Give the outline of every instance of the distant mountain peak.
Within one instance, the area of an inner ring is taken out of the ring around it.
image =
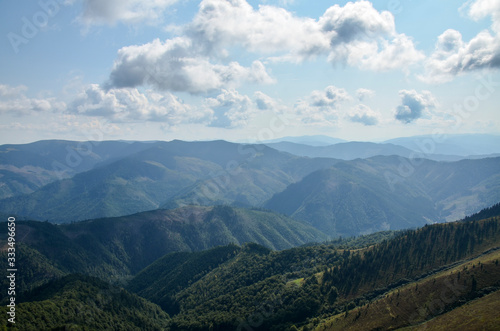
[[[326,146],[344,142],[346,142],[346,140],[341,139],[328,136],[324,135],[307,135],[303,136],[288,136],[271,140],[261,142],[265,144],[283,142],[288,142],[306,145],[311,146]]]

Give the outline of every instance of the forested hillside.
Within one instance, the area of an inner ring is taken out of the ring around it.
[[[369,159],[341,162],[328,169],[318,170],[274,196],[264,204],[265,207],[304,221],[332,236],[348,236],[390,229],[394,230],[422,226],[429,223],[455,220],[485,208],[500,200],[500,158],[490,158],[479,160],[464,160],[456,162],[438,162],[427,160],[419,160],[418,166],[412,166],[407,160],[396,157],[379,157]],[[408,172],[403,177],[400,170],[403,165]]]
[[[248,145],[236,144],[223,141],[196,142],[172,141],[168,142],[125,144],[126,149],[121,156],[116,152],[99,158],[100,162],[90,169],[79,167],[72,171],[70,178],[51,182],[45,186],[23,189],[7,199],[0,200],[0,212],[14,214],[38,220],[56,222],[69,222],[104,217],[124,216],[161,207],[173,209],[185,205],[204,205],[233,204],[241,206],[259,206],[274,194],[283,190],[290,184],[316,170],[328,167],[336,163],[336,159],[315,159],[303,158],[280,152],[263,145]],[[0,177],[0,188],[5,187],[20,186],[10,176]],[[88,155],[77,154],[78,158],[84,160],[97,158],[94,154]],[[6,159],[6,166],[10,167],[9,162],[14,162]],[[68,148],[72,151],[73,145],[68,143]],[[50,161],[45,167],[50,167]],[[9,150],[8,154],[15,152]]]
[[[273,249],[285,249],[313,242],[320,242],[326,240],[327,236],[308,225],[268,211],[242,209],[225,206],[216,207],[187,207],[175,210],[161,210],[141,213],[125,217],[93,220],[62,225],[56,225],[48,222],[18,221],[16,227],[17,242],[19,253],[19,264],[24,271],[19,273],[19,280],[29,289],[53,278],[70,273],[82,273],[100,277],[115,282],[122,282],[167,253],[198,251],[232,243],[241,245],[247,242],[255,242]],[[7,236],[7,227],[0,227],[1,241],[5,243]]]
[[[330,237],[358,235],[380,231],[405,229],[435,222],[452,221],[478,211],[500,200],[500,158],[488,158],[450,162],[410,159],[394,156],[377,156],[366,159],[343,161],[331,158],[315,158],[301,157],[278,151],[263,145],[248,145],[231,143],[223,141],[189,142],[175,140],[170,142],[137,143],[105,142],[82,156],[82,143],[58,142],[41,142],[33,145],[3,146],[6,155],[20,153],[39,153],[30,158],[4,159],[5,169],[38,167],[35,161],[38,154],[46,155],[45,170],[53,162],[64,161],[64,146],[86,162],[73,169],[71,177],[54,181],[42,187],[26,182],[29,178],[19,172],[6,174],[0,178],[0,189],[11,190],[16,186],[21,190],[12,197],[0,201],[0,214],[16,214],[21,219],[26,218],[59,223],[105,217],[122,216],[159,208],[172,209],[194,205],[202,206],[227,205],[243,207],[265,207],[309,224]],[[30,174],[37,177],[35,171]]]
[[[496,205],[473,216],[488,215],[487,219],[461,221],[443,224],[428,225],[420,229],[377,233],[359,238],[341,239],[277,251],[254,243],[221,245],[205,251],[175,252],[153,258],[147,243],[129,239],[140,229],[140,217],[110,219],[64,225],[34,222],[19,223],[19,228],[32,229],[24,233],[25,244],[19,244],[23,277],[18,284],[33,284],[31,291],[20,294],[19,317],[25,316],[22,326],[41,325],[48,328],[91,325],[95,329],[112,329],[117,325],[127,329],[145,322],[149,329],[188,330],[227,330],[232,329],[301,330],[369,330],[376,328],[383,330],[410,326],[425,322],[436,316],[458,319],[454,311],[469,302],[488,311],[495,302],[489,295],[500,290],[500,216]],[[212,208],[204,207],[198,210],[207,220],[226,219],[232,222],[252,212],[267,214],[260,211],[248,211],[226,207]],[[63,276],[75,272],[100,275],[102,280],[80,276]],[[444,300],[432,296],[443,289],[443,283],[448,289]],[[129,275],[136,273],[134,277],[119,277],[121,270]],[[182,222],[170,214],[170,223]],[[150,239],[159,228],[146,233]],[[150,217],[147,223],[154,224],[159,221]],[[133,231],[128,231],[130,224],[137,224]],[[41,275],[55,280],[47,283]],[[101,230],[92,234],[91,227]],[[486,325],[477,320],[475,326]],[[140,295],[144,300],[127,293]],[[427,302],[435,302],[435,306],[429,306]],[[155,253],[162,255],[157,247]],[[49,242],[58,244],[50,247]]]
[[[8,329],[13,330],[113,330],[117,331],[128,330],[168,330],[169,316],[156,305],[99,279],[81,275],[69,275],[37,288],[20,298],[24,302],[17,305],[15,324],[10,324]],[[4,304],[1,309],[2,315],[6,316],[7,309]],[[6,326],[7,319],[1,319],[0,325]]]
[[[82,172],[88,171],[101,164],[125,157],[151,147],[150,143],[107,141],[89,141],[83,142],[56,140],[47,140],[26,144],[9,144],[0,146],[0,184],[0,199],[31,193],[47,184],[64,178],[68,178]]]
[[[496,250],[500,243],[499,218],[492,220],[467,223],[456,223],[428,226],[419,230],[406,232],[391,240],[360,250],[339,250],[332,246],[319,246],[293,249],[281,252],[244,251],[208,274],[188,288],[182,289],[175,295],[169,294],[169,300],[179,307],[180,313],[173,316],[172,330],[202,330],[212,323],[224,329],[249,324],[261,318],[261,329],[286,330],[294,324],[311,323],[315,317],[327,318],[364,305],[385,293],[460,264],[465,259],[480,255],[486,251]],[[489,277],[480,286],[468,291],[448,304],[454,307],[458,300],[467,300],[470,291],[475,293],[470,298],[478,296],[474,291],[493,286],[498,290],[500,270],[494,260],[488,262]],[[473,273],[461,280],[471,283]],[[153,288],[146,293],[154,293]]]

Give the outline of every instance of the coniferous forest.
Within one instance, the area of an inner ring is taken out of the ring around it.
[[[68,253],[68,257],[57,260],[46,255],[49,249],[20,244],[19,255],[25,255],[23,274],[19,287],[31,289],[18,295],[16,325],[3,323],[11,329],[26,330],[44,329],[185,330],[296,330],[364,329],[361,325],[368,322],[382,329],[416,326],[440,316],[445,316],[466,305],[487,305],[500,288],[500,249],[500,203],[462,221],[430,225],[418,229],[379,233],[275,251],[255,243],[225,245],[194,252],[175,252],[166,254],[135,274],[123,274],[121,257],[100,268],[96,265],[83,265],[98,255],[97,246],[78,247],[70,241],[61,241],[59,249]],[[387,306],[387,312],[375,310],[380,305]],[[31,223],[20,221],[18,227]],[[55,241],[49,240],[44,245],[50,245]],[[479,219],[486,213],[489,218]],[[44,231],[33,227],[31,231]]]

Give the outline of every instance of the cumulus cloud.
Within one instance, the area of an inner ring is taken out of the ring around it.
[[[350,121],[353,122],[361,123],[367,126],[372,126],[378,124],[380,115],[369,107],[362,104],[360,104],[355,107],[351,109],[347,116]]]
[[[478,0],[468,4],[468,14],[474,21],[491,15],[492,22],[491,31],[487,30],[481,31],[468,42],[464,41],[460,32],[452,29],[449,29],[439,36],[435,46],[434,52],[427,60],[425,64],[426,73],[421,78],[422,80],[433,83],[439,83],[452,80],[454,76],[473,71],[483,69],[500,67],[500,2],[488,0]]]
[[[408,70],[408,66],[421,61],[425,59],[425,55],[422,52],[415,49],[412,39],[404,34],[396,34],[392,40],[379,39],[379,41],[363,42],[356,44],[349,45],[349,63],[353,65],[357,64],[360,68],[375,71],[386,71],[401,68]]]
[[[278,110],[282,108],[281,104],[271,97],[260,91],[256,91],[254,94],[254,98],[256,105],[259,110],[274,110],[274,111]]]
[[[396,109],[395,118],[400,121],[404,123],[410,123],[424,116],[426,112],[435,107],[437,103],[435,99],[429,91],[422,91],[422,93],[419,93],[414,90],[400,90],[399,93],[401,100],[401,104]]]
[[[219,89],[232,89],[245,82],[264,83],[273,83],[262,62],[256,61],[248,68],[236,62],[228,62],[230,51],[241,48],[256,54],[268,56],[267,60],[299,62],[317,56],[327,56],[332,64],[343,63],[369,70],[383,71],[405,67],[422,59],[423,55],[415,49],[412,40],[405,35],[396,33],[393,15],[386,11],[378,12],[369,1],[348,2],[345,6],[333,5],[318,19],[299,17],[283,8],[261,4],[256,10],[245,0],[202,0],[199,6],[199,10],[191,22],[177,29],[180,37],[164,41],[156,40],[146,44],[126,47],[119,50],[110,78],[110,87],[135,87],[144,84],[150,84],[162,90],[202,93]]]
[[[236,90],[227,90],[223,89],[221,94],[214,98],[206,98],[204,102],[205,106],[212,111],[214,114],[213,120],[210,125],[214,127],[240,127],[245,126],[252,117],[258,112],[249,96],[239,94]]]
[[[500,32],[500,2],[493,0],[476,0],[470,4],[469,11],[469,15],[472,19],[477,20],[484,18],[491,15],[492,23],[492,29],[498,33]]]
[[[352,99],[345,89],[341,88],[338,88],[334,86],[329,86],[323,91],[314,91],[311,93],[310,100],[311,105],[317,107],[321,107],[336,108],[337,104],[343,101]]]
[[[411,39],[402,34],[396,34],[394,18],[389,11],[378,12],[369,1],[350,2],[343,6],[335,5],[329,8],[318,20],[297,17],[285,9],[271,6],[261,6],[256,10],[244,0],[223,1],[213,0],[204,0],[200,5],[200,10],[194,20],[186,29],[188,35],[207,52],[225,54],[225,47],[237,44],[255,53],[276,54],[272,59],[296,62],[320,55],[327,55],[333,64],[341,62],[371,70],[388,70],[402,67],[421,60],[424,56],[415,49]]]
[[[46,98],[31,98],[26,95],[27,87],[22,85],[14,87],[7,85],[0,84],[0,113],[5,113],[7,112],[19,115],[26,115],[32,112],[61,112],[66,108],[66,104],[52,97]]]
[[[222,1],[218,0],[205,0],[201,2],[199,11],[193,20],[186,28],[186,34],[198,44],[203,46],[205,52],[220,53],[228,46],[239,45],[250,51],[260,53],[280,53],[285,52],[301,59],[326,51],[329,47],[329,41],[321,30],[321,26],[314,19],[297,17],[285,9],[266,5],[262,5],[256,10],[245,0]]]
[[[468,42],[463,42],[461,33],[455,30],[449,29],[439,36],[434,53],[431,56],[426,63],[426,76],[422,78],[424,81],[440,83],[452,80],[454,76],[481,69],[490,68],[496,68],[500,67],[500,39],[499,35],[491,35],[489,31],[482,31]]]
[[[170,93],[159,93],[151,91],[147,91],[143,93],[134,88],[126,88],[105,90],[95,84],[91,84],[78,94],[69,106],[67,111],[73,114],[89,116],[105,117],[117,122],[136,121],[154,121],[166,123],[170,125],[191,122],[199,122],[208,119],[211,115],[210,111],[204,110],[196,109],[182,102],[182,100]]]
[[[368,89],[364,88],[360,88],[356,90],[356,96],[360,102],[366,99],[371,98],[375,96],[375,91]]]
[[[329,60],[334,64],[340,62],[359,67],[363,69],[378,71],[385,71],[404,67],[422,60],[425,55],[415,49],[412,39],[403,34],[396,33],[393,15],[387,11],[379,12],[373,8],[372,3],[367,1],[349,2],[343,7],[336,5],[330,7],[320,19],[319,22],[322,26],[322,30],[327,34],[330,40]]]
[[[113,25],[118,22],[122,22],[127,24],[150,23],[159,21],[165,10],[172,5],[178,2],[178,0],[83,0],[83,12],[79,19],[84,24],[88,26],[95,25]]]
[[[309,124],[327,124],[331,125],[338,117],[338,106],[344,102],[352,99],[345,89],[333,86],[329,86],[322,91],[313,91],[307,99],[298,101],[295,106],[295,113],[300,116],[302,122]]]
[[[374,9],[370,1],[359,1],[357,2],[349,2],[343,7],[336,5],[329,8],[319,20],[322,30],[328,34],[332,45],[351,42],[355,40],[368,38],[369,39],[375,38],[381,35],[389,35],[394,34],[395,30],[394,18],[390,12],[386,11],[380,13]]]
[[[191,40],[179,37],[162,43],[158,38],[150,43],[138,46],[130,46],[120,49],[112,70],[108,86],[113,87],[134,87],[148,84],[165,91],[183,91],[195,94],[206,92],[227,87],[235,87],[243,82],[260,83],[274,83],[273,79],[269,76],[262,62],[254,61],[250,67],[244,67],[235,61],[228,64],[212,64],[208,58],[197,54]]]

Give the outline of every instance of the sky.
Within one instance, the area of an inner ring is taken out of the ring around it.
[[[336,1],[314,0],[40,0],[38,1],[0,1],[0,144],[29,142],[48,139],[89,140],[205,140],[222,139],[241,142],[263,141],[286,136],[321,135],[356,141],[378,141],[412,135],[479,133],[500,134],[500,0],[426,0]]]

